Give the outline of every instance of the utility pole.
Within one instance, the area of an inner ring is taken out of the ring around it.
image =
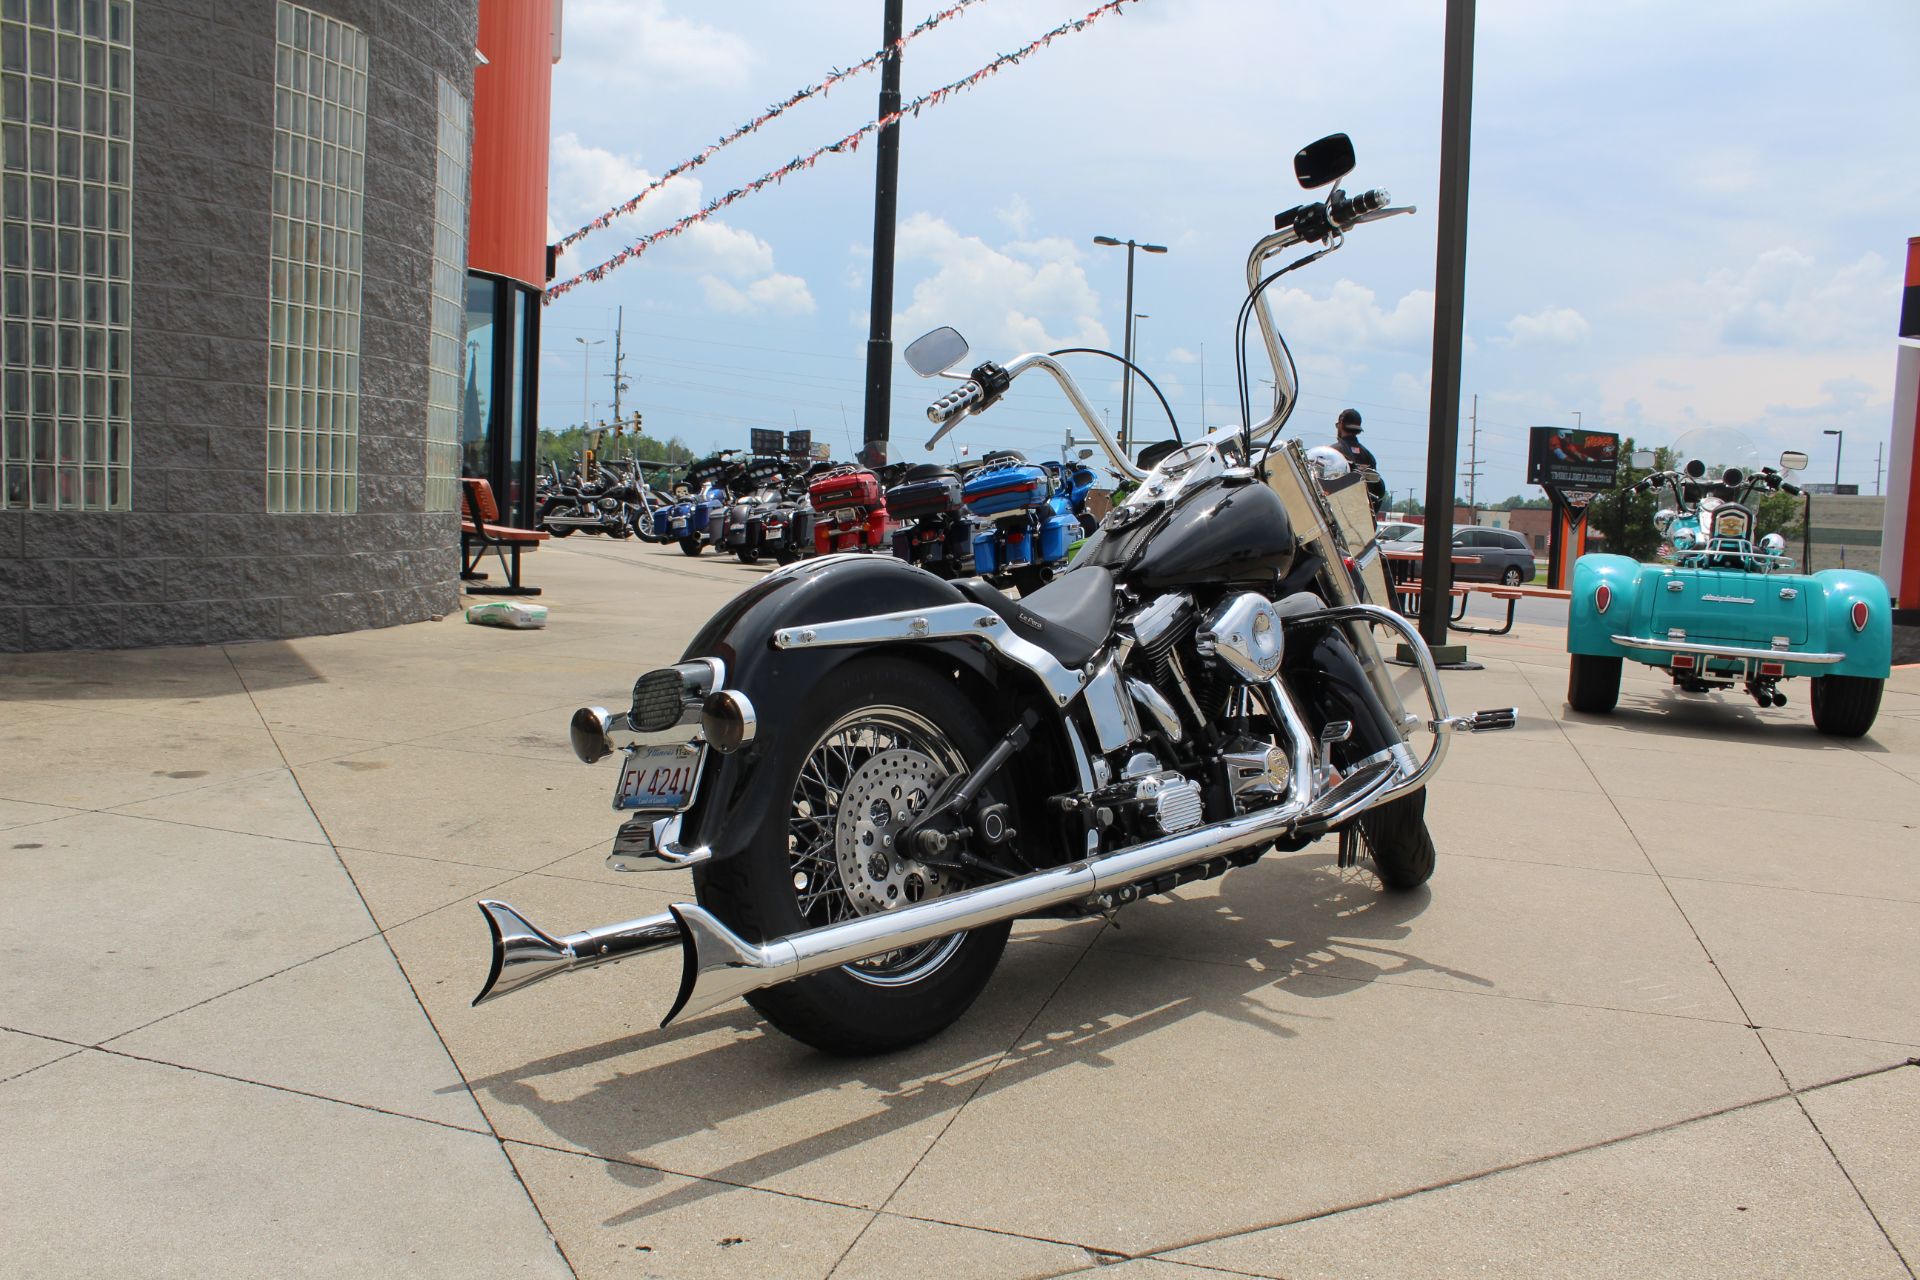
[[[1122,418],[1119,441],[1122,453],[1130,457],[1131,395],[1134,327],[1133,298],[1135,249],[1149,253],[1166,254],[1166,246],[1137,242],[1130,238],[1124,242],[1112,236],[1094,236],[1093,244],[1109,247],[1125,246],[1127,250],[1127,275],[1126,279],[1124,355],[1127,363],[1123,376],[1122,401]]]
[[[1199,433],[1204,435],[1206,431],[1206,408],[1205,346],[1202,342],[1199,347],[1200,381],[1200,400]]]
[[[614,422],[619,423],[621,416],[621,394],[625,387],[623,379],[623,366],[624,356],[622,348],[623,330],[623,306],[617,308],[616,331],[614,342],[615,348],[611,378],[613,383],[612,400]]]
[[[877,467],[885,462],[890,431],[891,340],[899,154],[899,120],[895,120],[880,131],[877,147],[872,265],[873,269],[862,453],[862,461]],[[885,0],[883,35],[884,57],[878,116],[883,120],[900,110],[902,0]]]
[[[1472,404],[1470,416],[1470,451],[1469,464],[1465,471],[1469,512],[1469,524],[1477,524],[1477,479],[1480,468],[1477,452],[1477,392],[1472,396]]]
[[[1883,464],[1884,442],[1876,445],[1875,491],[1875,496],[1881,496],[1881,479]]]

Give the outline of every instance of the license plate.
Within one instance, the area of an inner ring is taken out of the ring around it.
[[[633,749],[626,755],[616,787],[613,806],[616,810],[648,809],[682,812],[692,804],[703,758],[704,745],[687,743],[662,746],[644,746]]]
[[[687,520],[682,518],[672,520],[672,528],[677,531],[684,530],[687,526]]]

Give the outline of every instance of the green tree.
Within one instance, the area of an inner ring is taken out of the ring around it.
[[[1635,446],[1629,437],[1621,441],[1619,454],[1621,461],[1614,490],[1599,492],[1588,505],[1586,518],[1590,536],[1604,539],[1606,551],[1644,561],[1655,559],[1661,537],[1652,520],[1662,495],[1648,492],[1628,492],[1629,488],[1650,473],[1646,470],[1633,468],[1627,460]],[[1656,469],[1663,469],[1671,465],[1663,449],[1656,458]]]

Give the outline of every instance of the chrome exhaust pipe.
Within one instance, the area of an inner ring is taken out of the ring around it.
[[[495,937],[493,967],[475,1004],[569,970],[588,967],[682,942],[683,971],[679,991],[661,1026],[754,991],[902,948],[1108,893],[1191,865],[1247,851],[1309,826],[1325,830],[1348,820],[1391,792],[1409,772],[1398,752],[1366,763],[1322,795],[1313,795],[1309,740],[1283,695],[1272,705],[1293,731],[1295,777],[1303,780],[1302,794],[1281,805],[1159,838],[1123,850],[760,943],[745,940],[700,906],[675,903],[669,912],[554,939],[505,904],[489,901],[479,904]]]
[[[1309,817],[1307,803],[1296,801],[1276,808],[1194,829],[1090,861],[1079,862],[890,911],[880,912],[759,944],[741,938],[703,909],[684,903],[671,907],[685,934],[682,979],[676,1001],[660,1024],[664,1027],[682,1015],[697,1014],[749,992],[909,946],[1115,890],[1184,867],[1270,843]],[[1361,809],[1399,775],[1396,763],[1383,759],[1354,774],[1328,795],[1345,790],[1344,801],[1312,813],[1311,821],[1334,825]]]
[[[682,929],[672,914],[664,913],[556,938],[531,923],[508,904],[485,899],[478,904],[491,932],[492,950],[490,969],[482,988],[471,1004],[475,1005],[571,970],[586,968],[673,945],[682,940]]]

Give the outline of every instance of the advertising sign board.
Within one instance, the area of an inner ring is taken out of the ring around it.
[[[1619,436],[1613,433],[1535,426],[1530,431],[1527,482],[1551,488],[1592,490],[1612,488],[1615,484],[1619,461]]]

